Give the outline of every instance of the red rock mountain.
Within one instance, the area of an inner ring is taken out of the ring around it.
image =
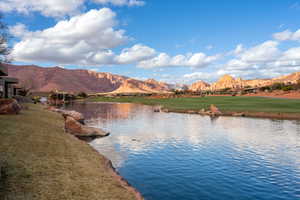
[[[202,81],[199,81],[193,84],[188,88],[193,91],[206,90],[219,90],[227,88],[235,89],[249,87],[254,88],[258,87],[269,86],[275,83],[295,84],[296,82],[300,80],[300,72],[296,72],[291,74],[271,79],[262,79],[244,80],[240,78],[235,78],[229,75],[225,75],[218,80],[217,82],[210,84],[206,83]]]
[[[198,81],[189,86],[189,89],[193,91],[197,91],[206,90],[209,86],[210,88],[210,84],[205,82],[201,80],[199,81]]]
[[[143,81],[132,79],[126,79],[118,89],[112,92],[113,93],[161,93],[168,92],[169,90],[169,85],[161,82],[159,82],[153,79],[149,79],[145,81]]]
[[[20,81],[20,86],[24,86],[31,89],[33,91],[37,91],[48,92],[56,89],[62,91],[73,92],[100,93],[162,93],[167,92],[172,88],[178,89],[186,87],[185,85],[179,87],[154,80],[155,79],[149,79],[145,81],[138,80],[123,76],[106,73],[100,73],[88,70],[72,70],[59,67],[40,67],[33,65],[20,66],[7,64],[9,76],[18,78]],[[264,79],[244,80],[240,78],[235,78],[229,75],[225,75],[216,82],[215,83],[209,84],[203,81],[199,81],[189,86],[188,88],[193,91],[206,90],[218,90],[226,88],[233,88],[235,89],[247,87],[259,87],[271,85],[274,83],[296,83],[300,78],[300,72],[296,72],[291,74],[271,79]]]
[[[152,80],[142,81],[133,79],[123,76],[116,75],[108,73],[100,73],[88,70],[74,70],[66,69],[59,67],[40,67],[33,65],[20,66],[12,65],[7,65],[9,76],[18,78],[20,81],[20,86],[24,86],[31,89],[33,91],[37,91],[48,92],[54,90],[64,91],[69,92],[80,92],[82,91],[88,93],[106,93],[115,91],[118,92],[144,92],[142,93],[156,92],[160,91],[161,92],[168,90],[167,84],[165,84]]]

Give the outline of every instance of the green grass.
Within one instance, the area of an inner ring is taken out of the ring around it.
[[[208,109],[211,104],[215,105],[221,110],[225,112],[243,111],[254,112],[286,113],[300,113],[300,100],[285,99],[281,99],[258,97],[252,97],[238,96],[234,97],[230,96],[209,96],[207,97],[201,97],[197,98],[187,97],[175,98],[157,99],[153,99],[145,97],[122,97],[118,98],[98,97],[90,99],[90,101],[99,102],[122,102],[137,103],[149,105],[160,105],[164,107],[173,111],[199,110],[203,108]]]
[[[0,186],[0,199],[11,200],[74,200],[117,199],[134,199],[134,196],[121,186],[117,180],[112,179],[111,175],[104,166],[104,158],[95,151],[86,143],[64,132],[63,127],[64,127],[63,118],[58,114],[43,110],[42,106],[36,105],[29,105],[29,109],[24,111],[19,115],[0,115],[0,165],[1,169]]]

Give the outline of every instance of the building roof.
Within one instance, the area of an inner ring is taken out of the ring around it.
[[[8,74],[7,68],[3,65],[0,63],[0,76],[7,76]]]
[[[12,84],[16,84],[20,81],[16,78],[10,77],[0,77],[0,79],[1,79],[8,83]]]

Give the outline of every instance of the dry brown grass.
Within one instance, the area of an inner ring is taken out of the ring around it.
[[[30,105],[28,110],[23,111],[21,115],[0,116],[0,164],[1,168],[0,189],[0,199],[11,200],[73,200],[119,199],[135,199],[134,195],[121,186],[117,180],[113,179],[111,174],[107,170],[104,165],[105,159],[96,152],[87,144],[68,134],[64,133],[63,128],[64,127],[62,117],[58,114],[43,110],[42,106],[34,105]]]

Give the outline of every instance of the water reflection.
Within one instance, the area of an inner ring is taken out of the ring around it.
[[[76,104],[73,108],[83,113],[88,119],[87,123],[92,126],[103,128],[110,132],[111,136],[93,141],[91,145],[103,154],[110,158],[121,173],[149,199],[292,199],[297,199],[300,194],[300,121],[223,117],[211,119],[210,117],[186,114],[166,113],[154,113],[152,107],[130,104],[95,104]]]

